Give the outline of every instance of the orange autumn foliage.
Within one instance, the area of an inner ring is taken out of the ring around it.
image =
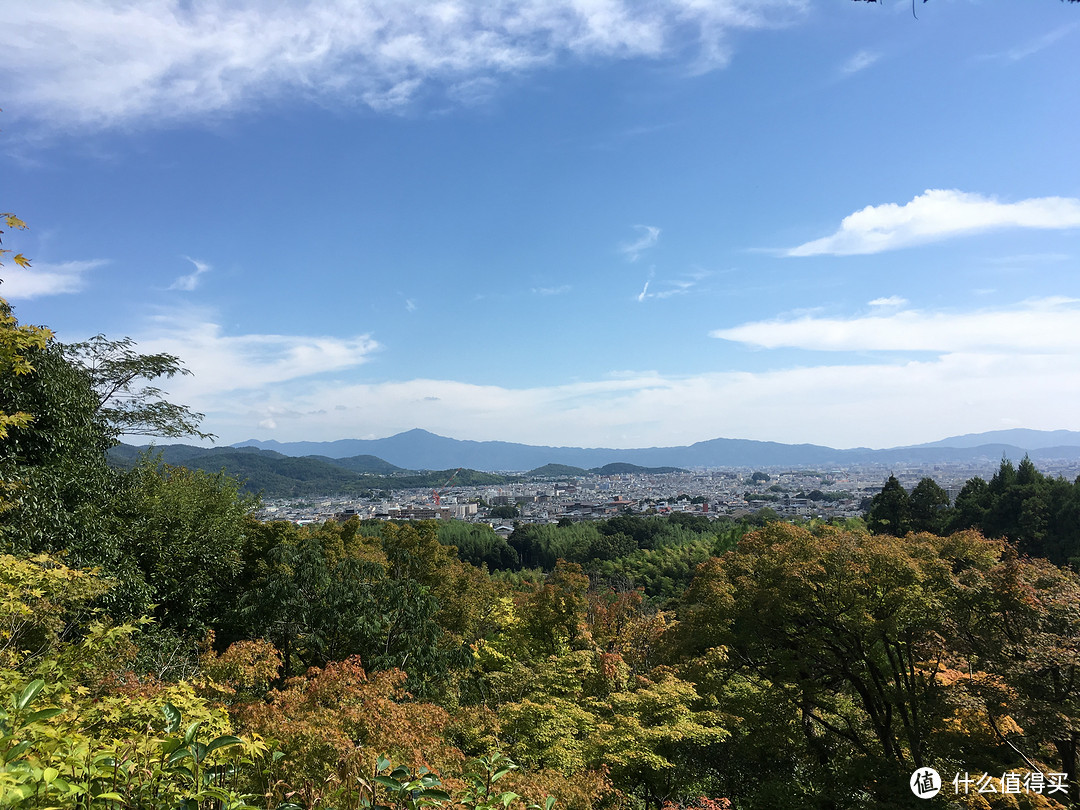
[[[264,702],[236,706],[234,710],[243,726],[273,742],[283,754],[277,778],[296,787],[308,780],[351,785],[368,774],[372,763],[383,754],[414,769],[425,767],[437,772],[458,769],[465,759],[461,752],[444,741],[443,732],[450,720],[446,710],[433,704],[414,701],[404,689],[406,674],[399,669],[367,674],[357,656],[321,668],[311,668],[305,675],[287,680],[281,689],[271,691]]]

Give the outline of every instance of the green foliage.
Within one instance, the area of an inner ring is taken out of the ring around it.
[[[233,810],[255,810],[241,791],[241,772],[252,767],[264,747],[227,734],[203,742],[198,736],[204,721],[197,720],[181,732],[182,712],[167,701],[162,710],[165,720],[162,735],[108,740],[93,739],[55,722],[57,717],[73,710],[59,707],[32,708],[46,684],[40,678],[28,684],[18,695],[12,694],[8,709],[0,709],[0,805],[25,808],[70,808],[115,807],[151,810],[179,807],[195,810],[212,807]]]
[[[592,473],[583,468],[567,465],[550,463],[538,468],[532,470],[527,473],[525,477],[536,479],[567,479],[581,477],[586,477]]]
[[[957,497],[954,509],[944,513],[950,530],[974,528],[991,537],[1004,537],[1016,543],[1020,551],[1029,555],[1043,557],[1058,565],[1080,563],[1080,480],[1071,483],[1061,478],[1053,479],[1041,474],[1026,457],[1017,468],[1005,459],[989,483],[977,478],[968,481]]]
[[[910,496],[895,477],[890,475],[881,492],[874,496],[866,518],[868,527],[872,532],[889,534],[898,537],[906,535],[911,529],[911,505]]]
[[[452,477],[454,486],[477,486],[507,484],[521,480],[519,476],[496,474],[467,469],[430,471],[407,475],[396,474],[389,476],[377,477],[373,476],[366,479],[368,486],[391,489],[414,488],[442,488]]]
[[[452,661],[462,660],[466,646],[477,638],[493,595],[479,573],[456,560],[451,550],[439,542],[435,524],[380,525],[378,536],[365,535],[362,523],[352,521],[302,529],[284,524],[269,524],[260,531],[274,533],[274,543],[258,542],[265,550],[251,585],[242,596],[239,636],[269,638],[282,650],[286,678],[295,667],[321,666],[359,654],[370,671],[403,668],[408,672],[410,688],[424,694],[444,677]]]
[[[943,772],[979,760],[990,773],[1017,766],[1017,752],[1024,751],[1023,768],[1072,773],[1074,750],[1066,739],[1072,732],[1071,687],[1053,693],[1068,655],[1063,649],[1080,637],[1071,609],[1079,595],[1076,576],[1041,561],[1023,561],[1001,544],[968,531],[943,538],[923,533],[900,538],[821,527],[814,531],[779,523],[744,538],[734,553],[704,564],[686,596],[676,635],[686,672],[720,706],[744,716],[761,715],[763,703],[771,708],[770,734],[783,733],[777,747],[795,755],[793,762],[761,761],[764,752],[753,738],[735,736],[721,761],[760,762],[762,772],[787,779],[795,796],[809,782],[821,806],[898,806],[909,799],[906,780],[913,769],[931,761]],[[765,785],[730,786],[730,795],[758,807]],[[1040,651],[1037,664],[1018,648]],[[1050,634],[1036,641],[1038,626]]]
[[[609,698],[602,712],[604,719],[598,730],[598,753],[617,783],[641,795],[646,804],[658,805],[667,798],[687,796],[703,785],[698,763],[710,761],[715,745],[729,736],[720,713],[706,710],[693,684],[662,668],[656,671],[653,679],[639,679],[632,689],[615,693]]]
[[[191,374],[174,355],[164,353],[141,355],[134,350],[134,341],[128,337],[110,341],[101,333],[86,341],[63,345],[62,350],[67,360],[87,374],[98,400],[98,413],[115,435],[131,434],[166,437],[196,436],[207,440],[214,437],[197,429],[204,415],[163,399],[165,392],[149,383],[156,379]]]
[[[51,344],[43,348],[28,348],[22,355],[34,370],[20,374],[0,374],[0,413],[33,413],[34,419],[18,426],[9,426],[7,438],[0,442],[0,475],[6,494],[6,508],[0,511],[0,550],[22,553],[68,549],[82,562],[97,558],[98,550],[109,546],[112,506],[120,491],[120,479],[105,463],[105,451],[111,441],[106,426],[96,413],[97,402],[86,375],[66,361],[58,347]]]
[[[163,626],[198,639],[228,611],[235,597],[235,581],[244,568],[243,552],[249,527],[247,516],[258,502],[240,494],[234,481],[225,475],[160,465],[148,457],[130,475],[131,494],[124,519],[126,530],[121,546],[124,557],[136,569],[120,582],[124,592],[116,598],[128,598],[125,609],[138,615],[154,606],[153,612]]]
[[[473,524],[460,521],[439,521],[438,536],[440,542],[446,545],[456,547],[459,559],[476,566],[484,565],[490,570],[513,569],[519,566],[519,558],[517,552],[510,546],[506,539],[495,533],[488,524]]]
[[[945,531],[947,516],[947,510],[950,505],[948,494],[931,478],[925,477],[913,489],[909,497],[911,525],[911,531],[940,534]]]

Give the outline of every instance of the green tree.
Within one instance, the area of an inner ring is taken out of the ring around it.
[[[70,362],[86,371],[97,397],[99,414],[118,436],[128,434],[174,438],[188,436],[210,439],[213,435],[197,429],[205,415],[165,400],[166,392],[149,383],[157,379],[191,374],[176,356],[166,353],[143,355],[134,350],[134,341],[128,337],[111,341],[100,333],[86,341],[63,345],[63,351]]]
[[[237,597],[235,583],[245,567],[243,556],[250,524],[247,518],[258,502],[254,497],[241,495],[236,481],[224,475],[159,464],[153,457],[148,457],[130,473],[130,497],[123,516],[124,535],[121,548],[123,556],[135,564],[134,581],[121,579],[121,587],[141,592],[149,602],[126,608],[137,615],[155,605],[153,613],[162,626],[194,638],[200,638],[230,612]]]
[[[890,475],[881,492],[874,496],[866,517],[868,528],[874,533],[886,533],[900,538],[911,530],[911,507],[910,496],[894,476]]]
[[[924,531],[939,534],[943,533],[949,521],[948,510],[950,503],[948,495],[932,478],[923,477],[912,491],[909,498],[912,531],[920,532]]]
[[[513,569],[518,566],[519,560],[517,552],[487,524],[473,524],[455,520],[439,522],[438,535],[441,544],[456,547],[459,558],[476,566],[486,565],[490,570]]]
[[[348,533],[360,526],[354,522],[301,529],[283,524],[267,524],[260,530],[279,539],[258,566],[259,573],[243,596],[241,609],[247,635],[269,638],[282,652],[285,679],[300,669],[359,656],[368,672],[399,668],[408,672],[410,691],[425,694],[431,692],[445,674],[454,651],[444,644],[445,629],[439,624],[440,612],[451,608],[452,597],[438,598],[444,586],[447,594],[459,585],[452,575],[450,552],[438,542],[433,526],[383,526],[378,537]]]
[[[24,374],[0,374],[0,412],[33,414],[33,418],[16,425],[8,425],[8,435],[0,444],[0,479],[4,482],[8,509],[0,511],[0,548],[18,553],[70,550],[77,565],[107,564],[115,555],[115,501],[122,493],[122,477],[107,466],[105,453],[112,440],[97,412],[97,402],[86,375],[67,361],[57,345],[50,343],[23,351],[22,358],[32,370]]]
[[[990,507],[991,496],[986,480],[976,477],[967,481],[957,496],[950,518],[949,531],[955,531],[971,528],[983,529]]]
[[[1080,687],[1077,681],[1076,643],[1080,635],[1080,577],[1071,570],[1060,568],[1043,559],[1021,558],[1014,546],[998,546],[1003,549],[991,567],[969,572],[965,584],[970,595],[958,617],[958,633],[966,642],[963,650],[969,655],[969,672],[968,689],[980,698],[995,736],[1032,769],[1068,773],[1073,801],[1080,790]]]
[[[641,797],[644,808],[659,808],[665,800],[685,800],[702,793],[704,772],[700,765],[712,759],[718,743],[730,736],[720,712],[708,710],[693,685],[664,668],[658,668],[651,678],[639,677],[633,688],[615,693],[600,705],[601,722],[596,732],[600,760],[610,771],[615,781]]]

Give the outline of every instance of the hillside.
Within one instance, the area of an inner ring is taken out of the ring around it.
[[[109,451],[110,462],[119,467],[130,468],[147,452],[155,453],[162,463],[215,473],[223,471],[242,482],[244,491],[270,498],[341,494],[359,494],[377,490],[442,487],[453,477],[454,485],[464,486],[499,485],[518,478],[467,469],[423,470],[405,470],[370,454],[338,459],[321,456],[292,457],[275,451],[249,447],[202,448],[190,445],[134,446],[120,444]]]

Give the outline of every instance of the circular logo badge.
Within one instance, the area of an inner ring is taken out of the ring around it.
[[[916,770],[912,775],[909,784],[914,795],[920,798],[927,799],[934,797],[940,792],[942,785],[941,778],[937,771],[932,768],[924,767]]]

